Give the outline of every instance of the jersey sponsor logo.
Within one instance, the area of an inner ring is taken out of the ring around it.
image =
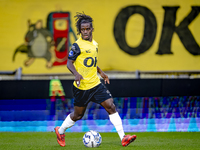
[[[95,57],[96,58],[90,57],[88,57],[84,59],[84,62],[83,62],[86,67],[93,67],[91,66],[96,67],[97,62],[97,58]]]

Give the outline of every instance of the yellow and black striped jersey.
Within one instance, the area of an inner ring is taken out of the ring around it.
[[[78,87],[77,86],[75,82],[73,83],[75,87],[79,88],[79,89],[83,90],[87,90],[92,88],[99,84],[100,83],[100,79],[97,74],[97,63],[98,47],[98,43],[94,40],[90,41],[84,40],[81,37],[73,44],[69,53],[68,59],[76,61],[74,63],[74,65],[78,73],[82,75],[84,79],[80,81],[80,86]]]

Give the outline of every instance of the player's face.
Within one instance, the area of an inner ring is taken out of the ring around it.
[[[82,38],[83,40],[87,40],[92,41],[92,33],[93,29],[90,24],[91,23],[82,23],[81,26],[81,32]]]

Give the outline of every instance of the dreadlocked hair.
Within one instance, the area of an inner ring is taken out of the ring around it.
[[[77,11],[76,16],[74,16],[75,18],[77,31],[78,36],[81,32],[81,24],[84,23],[90,23],[91,27],[93,27],[92,23],[93,21],[93,19],[89,16],[84,14],[84,12],[82,13],[78,13]]]

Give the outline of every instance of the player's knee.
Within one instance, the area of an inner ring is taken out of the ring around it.
[[[109,114],[112,114],[116,112],[116,108],[114,104],[110,104],[112,105],[109,105],[106,109]]]
[[[80,120],[83,116],[83,114],[79,114],[77,117],[77,120]]]
[[[75,121],[80,120],[83,116],[85,114],[74,114],[73,119]]]

